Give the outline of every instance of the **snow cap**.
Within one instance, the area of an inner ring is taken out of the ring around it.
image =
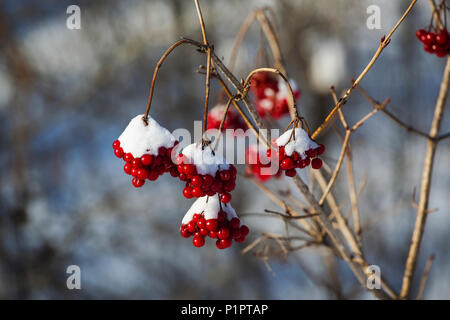
[[[288,130],[276,140],[277,147],[284,146],[285,151],[286,155],[291,156],[293,153],[295,151],[304,158],[306,157],[306,151],[310,149],[314,149],[318,148],[318,144],[312,140],[311,140],[306,131],[301,128],[297,128]],[[292,130],[295,130],[295,132],[292,136]]]
[[[227,220],[229,221],[233,218],[238,217],[235,211],[229,203],[225,204],[220,202],[217,196],[203,196],[205,197],[198,198],[192,205],[185,215],[182,221],[182,224],[188,224],[192,219],[194,214],[199,214],[204,213],[204,217],[206,220],[211,219],[218,219],[218,214],[221,208],[227,215]]]

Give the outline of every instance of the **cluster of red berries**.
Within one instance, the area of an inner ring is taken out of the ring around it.
[[[237,112],[233,108],[229,108],[226,115],[224,123],[222,127],[222,131],[225,131],[227,129],[241,129],[245,131],[247,127],[245,123]],[[218,105],[209,110],[207,117],[207,129],[219,129],[225,111],[226,105]]]
[[[416,33],[416,37],[424,44],[424,50],[429,53],[434,54],[439,57],[443,57],[450,53],[450,36],[447,29],[443,29],[436,33],[427,31],[423,29],[419,29]]]
[[[236,186],[236,180],[237,170],[233,165],[229,165],[229,170],[217,170],[214,177],[208,174],[203,175],[198,173],[195,164],[190,163],[186,156],[179,154],[176,159],[178,174],[179,172],[179,179],[186,182],[186,186],[183,191],[183,195],[187,198],[198,198],[206,196],[212,196],[216,194],[220,194],[220,199],[222,203],[226,203],[230,202],[232,197],[230,192],[234,190]]]
[[[279,161],[279,165],[281,170],[285,172],[286,176],[293,177],[296,175],[296,168],[302,169],[310,165],[314,169],[320,169],[322,166],[322,160],[318,156],[324,153],[326,147],[322,144],[319,144],[317,148],[313,149],[312,148],[305,151],[306,157],[304,158],[298,153],[295,151],[289,156],[287,155],[283,146],[280,146],[276,151],[276,157]],[[267,156],[271,158],[271,149],[267,151]]]
[[[246,168],[246,172],[248,175],[252,175],[256,177],[260,182],[265,182],[274,177],[280,177],[282,171],[278,169],[276,173],[269,173],[268,171],[271,166],[270,158],[266,158],[266,152],[263,154],[257,150],[258,146],[256,145],[252,145],[247,148],[246,153],[246,161],[247,165]],[[263,156],[265,159],[262,161]]]
[[[125,173],[132,176],[132,185],[137,188],[141,187],[145,184],[145,180],[155,181],[160,176],[169,171],[173,177],[179,176],[177,168],[174,164],[171,159],[172,150],[177,146],[178,142],[177,140],[172,148],[159,147],[157,155],[145,154],[140,157],[135,157],[130,153],[125,153],[123,149],[120,145],[120,140],[113,141],[114,154],[119,158],[122,158],[125,162],[124,169],[123,167]]]
[[[274,119],[278,119],[289,114],[289,109],[288,100],[289,94],[284,80],[279,81],[279,78],[268,72],[259,72],[253,76],[250,82],[250,89],[254,96],[257,110],[261,117],[269,115]],[[294,97],[297,101],[300,95],[300,91],[298,89],[294,89]]]
[[[198,213],[194,214],[192,220],[186,224],[182,224],[180,228],[180,232],[183,237],[188,238],[194,235],[193,240],[193,245],[196,247],[202,247],[205,243],[205,237],[209,236],[211,238],[216,239],[216,245],[218,249],[225,249],[231,246],[233,240],[239,243],[245,242],[244,241],[249,232],[249,228],[245,225],[240,226],[240,218],[234,217],[230,220],[227,219],[227,214],[223,211],[219,211],[217,219],[208,219],[207,221],[202,213]]]

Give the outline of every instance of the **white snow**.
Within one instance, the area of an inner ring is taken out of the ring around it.
[[[229,166],[226,162],[222,155],[216,151],[214,155],[210,146],[205,146],[204,151],[202,148],[201,143],[195,143],[187,146],[183,149],[182,154],[186,156],[189,161],[195,165],[197,169],[197,173],[203,175],[210,174],[213,178],[218,170],[228,170]]]
[[[130,152],[135,157],[140,157],[145,154],[157,155],[159,147],[172,148],[176,140],[174,136],[166,129],[158,124],[154,119],[149,116],[148,119],[148,125],[146,126],[142,119],[143,115],[139,115],[132,119],[124,131],[118,139],[120,141],[120,145],[126,153]]]
[[[217,219],[219,212],[221,208],[227,215],[227,220],[230,220],[235,217],[238,218],[236,213],[229,203],[227,204],[220,203],[217,195],[211,197],[207,196],[199,198],[195,201],[185,215],[182,221],[182,224],[188,224],[192,219],[194,214],[198,214],[203,213],[206,220],[211,219]]]
[[[277,146],[284,146],[285,152],[290,157],[295,150],[303,158],[306,157],[305,152],[310,149],[314,149],[318,147],[318,144],[312,140],[311,140],[306,131],[301,128],[295,128],[295,132],[290,141],[289,140],[291,137],[292,131],[293,129],[288,130],[276,140]]]
[[[276,96],[277,100],[281,100],[286,99],[290,96],[290,93],[287,85],[283,78],[279,77],[278,85],[279,91],[278,91]],[[290,78],[289,83],[290,85],[294,93],[295,93],[296,90],[298,90],[298,86],[295,80],[291,79]]]

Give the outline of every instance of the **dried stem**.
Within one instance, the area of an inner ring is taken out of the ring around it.
[[[423,297],[424,290],[427,282],[428,276],[432,266],[435,256],[434,254],[431,254],[428,259],[426,264],[424,270],[420,283],[418,291],[416,298],[417,300],[421,300]]]
[[[438,140],[434,139],[429,139],[428,142],[424,165],[422,173],[422,178],[416,220],[404,273],[400,297],[405,299],[409,297],[411,290],[413,276],[416,268],[420,247],[424,232],[428,210],[428,206],[431,184],[432,174],[434,161]],[[441,85],[437,101],[429,135],[432,138],[438,137],[450,83],[450,58],[448,56]]]
[[[332,119],[335,113],[346,103],[348,98],[353,90],[361,81],[371,69],[379,57],[386,46],[390,43],[391,37],[396,30],[410,12],[417,0],[412,0],[409,6],[402,16],[387,36],[382,38],[379,45],[377,50],[368,64],[357,78],[352,86],[345,93],[329,114],[324,121],[316,130],[310,138],[315,139],[326,126],[328,122]]]

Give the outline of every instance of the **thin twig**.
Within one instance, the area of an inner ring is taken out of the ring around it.
[[[424,290],[427,282],[428,276],[432,266],[435,256],[434,254],[431,254],[428,259],[421,279],[418,291],[416,298],[416,300],[421,300],[423,297]]]
[[[412,285],[412,281],[416,267],[426,222],[431,185],[432,175],[435,155],[438,141],[434,139],[429,139],[428,141],[422,176],[416,220],[404,273],[400,297],[405,299],[409,297]],[[438,136],[444,111],[445,105],[447,99],[450,82],[450,58],[448,56],[441,85],[430,130],[429,136],[433,138]]]

